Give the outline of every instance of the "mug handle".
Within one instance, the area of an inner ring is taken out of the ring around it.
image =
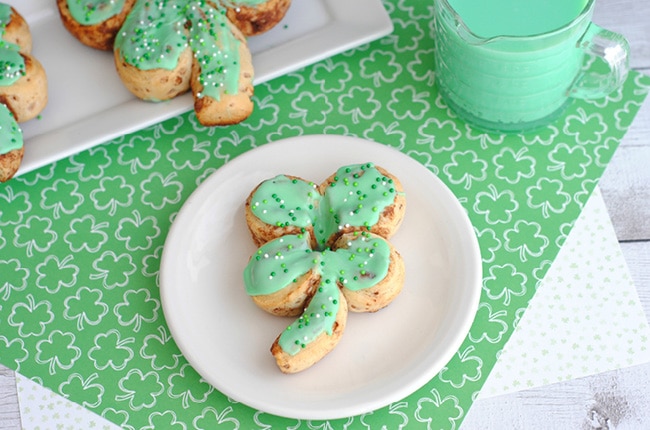
[[[608,72],[603,73],[591,70],[586,70],[576,80],[569,91],[569,96],[574,98],[589,99],[595,99],[604,97],[622,85],[628,75],[630,50],[629,44],[625,37],[617,33],[604,29],[591,22],[590,25],[579,41],[577,47],[589,54],[603,60],[609,68]]]

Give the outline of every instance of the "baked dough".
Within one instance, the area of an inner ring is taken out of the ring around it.
[[[245,36],[257,35],[269,30],[283,18],[290,5],[290,0],[80,0],[56,0],[60,15],[66,29],[84,44],[97,49],[113,50],[116,69],[126,88],[138,98],[154,102],[168,100],[191,90],[194,100],[194,109],[200,123],[206,126],[221,126],[239,123],[253,112],[253,85],[254,73],[251,55]]]
[[[402,257],[388,240],[398,229],[404,217],[406,200],[401,183],[386,170],[371,163],[343,167],[319,185],[296,176],[280,175],[262,182],[250,193],[245,203],[245,219],[258,249],[248,262],[243,274],[246,291],[258,307],[274,315],[283,316],[300,316],[280,334],[270,349],[280,370],[285,373],[299,372],[313,365],[335,348],[344,332],[348,312],[375,312],[389,305],[400,293],[404,285],[405,267]]]
[[[38,60],[31,55],[32,43],[31,35],[28,25],[22,16],[13,7],[0,2],[0,34],[2,38],[0,45],[0,182],[4,182],[12,178],[20,166],[24,153],[22,130],[17,123],[33,119],[38,116],[47,105],[47,80],[44,68]]]

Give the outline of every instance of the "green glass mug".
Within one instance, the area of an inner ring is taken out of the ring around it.
[[[568,17],[566,23],[557,23],[558,27],[549,29],[531,29],[532,35],[512,26],[507,27],[508,21],[500,14],[499,19],[490,15],[489,11],[474,8],[479,4],[514,3],[522,0],[434,0],[434,12],[436,82],[440,93],[451,109],[467,122],[481,129],[500,132],[526,132],[548,124],[559,117],[574,98],[594,99],[603,97],[622,85],[629,71],[629,45],[623,36],[601,28],[591,22],[595,0],[583,0],[577,5],[576,16]],[[478,30],[480,21],[489,24],[480,30],[481,34],[469,27],[463,15],[470,17],[474,20],[473,28]],[[530,9],[531,22],[544,22],[538,11]],[[562,0],[564,5],[574,1],[574,8],[578,0]],[[526,20],[513,18],[512,23]],[[592,56],[603,61],[593,61]],[[499,33],[501,27],[508,28]]]

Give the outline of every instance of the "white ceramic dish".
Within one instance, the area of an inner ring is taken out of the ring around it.
[[[303,419],[332,419],[361,414],[384,406],[407,396],[430,380],[450,360],[467,334],[477,309],[481,287],[481,258],[474,231],[461,205],[445,185],[421,164],[390,147],[356,138],[339,136],[306,136],[270,143],[237,157],[206,179],[188,199],[174,221],[165,244],[161,265],[161,297],[165,315],[175,340],[187,359],[204,379],[232,398],[272,414]],[[270,315],[256,307],[243,290],[242,270],[255,249],[245,223],[243,206],[248,193],[261,181],[283,172],[320,182],[340,166],[372,161],[400,177],[407,195],[407,213],[401,228],[391,241],[403,256],[406,266],[406,282],[401,295],[386,308],[374,314],[350,314],[345,332],[336,349],[314,366],[299,374],[285,375],[279,371],[268,349],[274,339],[291,320]]]
[[[137,130],[192,109],[192,97],[188,94],[164,103],[149,103],[136,99],[123,86],[116,73],[111,53],[96,51],[82,45],[67,32],[61,23],[55,0],[3,0],[18,10],[30,24],[34,46],[33,54],[43,64],[48,77],[49,101],[39,120],[33,120],[21,125],[26,143],[26,151],[19,175],[114,138]],[[380,0],[294,0],[285,19],[271,31],[250,39],[250,46],[253,56],[256,83],[261,83],[385,35],[392,31],[392,23]]]

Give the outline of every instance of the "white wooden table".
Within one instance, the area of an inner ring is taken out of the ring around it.
[[[594,429],[650,429],[650,363],[584,378],[477,401],[462,429]],[[647,317],[650,317],[650,101],[646,101],[600,182],[600,187]],[[650,0],[597,0],[594,21],[605,28],[624,34],[629,40],[632,50],[631,67],[650,75]],[[0,430],[13,430],[21,428],[15,377],[12,371],[0,365]]]

